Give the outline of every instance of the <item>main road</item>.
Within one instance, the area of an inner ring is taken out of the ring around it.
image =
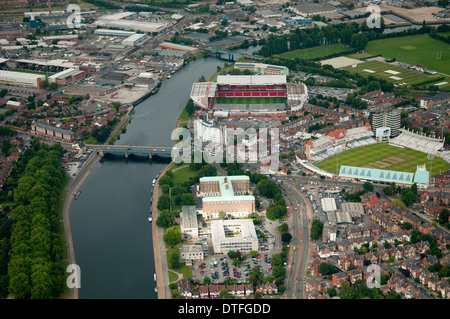
[[[290,246],[288,263],[287,268],[287,299],[305,299],[304,288],[304,284],[309,253],[309,235],[310,223],[312,219],[312,211],[310,202],[295,186],[295,182],[291,183],[291,179],[279,184],[287,201],[290,217],[290,227],[292,238]]]

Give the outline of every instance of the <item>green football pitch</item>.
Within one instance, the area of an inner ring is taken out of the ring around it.
[[[412,84],[424,81],[430,80],[430,84],[434,78],[436,83],[445,81],[445,79],[442,79],[442,75],[432,75],[413,70],[412,70],[395,65],[383,62],[377,61],[372,61],[359,64],[355,67],[350,66],[345,68],[348,71],[354,73],[358,73],[364,76],[372,76],[384,79],[397,85],[410,87]],[[401,84],[405,83],[406,85]]]
[[[286,103],[286,97],[220,97],[216,100],[218,104],[282,104]]]
[[[365,51],[380,54],[386,58],[395,58],[399,61],[411,64],[418,64],[423,65],[433,70],[450,75],[450,45],[442,41],[432,38],[426,34],[422,34],[420,35],[415,35],[391,38],[369,41]]]
[[[381,169],[414,173],[417,169],[417,165],[426,165],[427,170],[430,170],[430,162],[427,158],[427,153],[405,148],[400,148],[384,143],[377,143],[349,150],[338,154],[338,163],[339,167],[343,165]],[[450,164],[436,156],[432,163],[432,177],[450,169]],[[337,154],[315,164],[316,166],[329,172],[336,173],[336,168]]]

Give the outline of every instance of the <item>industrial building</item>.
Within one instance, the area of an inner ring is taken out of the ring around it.
[[[51,83],[56,83],[59,85],[65,85],[71,82],[79,81],[85,77],[85,72],[81,70],[78,70],[70,68],[55,74],[48,77],[48,82]]]
[[[215,220],[211,221],[211,227],[213,247],[214,253],[219,254],[224,254],[231,250],[236,251],[248,252],[253,250],[258,251],[258,239],[252,219],[240,219],[238,220]]]
[[[133,17],[137,14],[133,12],[120,12],[115,14],[106,15],[99,17],[95,23],[97,25],[108,28],[118,28],[126,30],[139,30],[143,32],[161,32],[167,27],[167,23],[153,22],[142,21],[134,20],[128,20]]]
[[[147,35],[143,34],[136,33],[128,37],[121,42],[123,45],[132,46],[133,46],[144,40],[147,37],[145,36]]]
[[[46,78],[46,76],[42,74],[38,74],[19,72],[0,70],[0,83],[7,84],[22,86],[28,86],[35,87],[39,89],[41,88],[41,84]]]

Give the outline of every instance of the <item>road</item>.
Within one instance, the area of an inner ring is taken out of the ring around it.
[[[312,213],[311,204],[301,192],[295,187],[296,181],[291,180],[278,184],[282,190],[289,208],[290,230],[292,236],[288,258],[287,273],[287,298],[292,299],[305,299],[304,283],[309,253],[309,233],[310,223],[312,219]]]

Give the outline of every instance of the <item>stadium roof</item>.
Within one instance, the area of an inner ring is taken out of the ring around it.
[[[429,180],[429,172],[427,171],[423,171],[417,170],[415,173],[414,179],[414,183],[427,185]]]
[[[35,60],[19,59],[15,62],[34,64],[46,66],[53,66],[69,68],[74,68],[78,69],[78,66],[68,60],[60,59],[54,59],[46,61],[44,60]]]
[[[360,167],[341,165],[339,173],[339,176],[344,177],[356,178],[363,179],[379,181],[392,183],[393,182],[403,184],[413,184],[414,177],[413,173],[398,171],[385,170]]]
[[[217,75],[217,84],[222,85],[267,85],[286,84],[286,75]]]

